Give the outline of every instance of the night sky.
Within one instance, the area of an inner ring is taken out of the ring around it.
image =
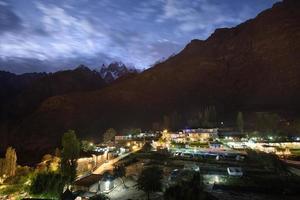
[[[54,71],[67,68],[73,68],[80,64],[84,64],[94,68],[113,61],[121,61],[129,65],[133,65],[140,69],[147,68],[156,61],[167,57],[179,51],[192,39],[205,39],[217,28],[234,26],[250,18],[254,17],[263,10],[272,6],[276,0],[64,0],[0,0],[0,69],[18,73],[38,71]]]

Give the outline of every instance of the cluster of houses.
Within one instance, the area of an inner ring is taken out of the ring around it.
[[[195,156],[199,155],[202,157],[215,156],[217,160],[221,156],[233,156],[239,159],[247,154],[240,151],[238,151],[246,148],[258,149],[270,153],[283,154],[285,155],[290,154],[289,148],[300,148],[300,142],[272,143],[263,143],[246,139],[246,135],[240,132],[236,132],[231,130],[214,128],[199,128],[195,129],[185,129],[174,132],[166,130],[155,133],[143,133],[132,135],[119,135],[115,136],[114,141],[108,144],[96,146],[94,152],[86,152],[82,154],[80,159],[78,159],[78,172],[83,173],[82,177],[75,181],[76,188],[85,191],[86,198],[97,193],[111,191],[117,183],[115,178],[110,173],[98,174],[89,173],[85,174],[83,172],[87,171],[91,172],[104,163],[114,158],[135,150],[141,148],[146,142],[150,142],[157,149],[161,148],[163,149],[167,148],[175,155],[180,153],[180,156]],[[180,144],[184,147],[176,148],[169,148],[174,144]],[[191,146],[195,144],[200,145],[198,149]],[[203,149],[201,144],[205,144],[207,148]]]
[[[173,142],[178,143],[182,143],[201,142],[206,142],[211,141],[217,138],[218,138],[218,129],[216,128],[207,129],[201,128],[197,128],[199,129],[183,129],[182,131],[174,132],[170,132],[166,130],[165,129],[162,133],[162,139],[164,140]]]

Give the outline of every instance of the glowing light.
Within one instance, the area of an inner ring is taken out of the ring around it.
[[[110,181],[109,180],[105,182],[105,189],[106,191],[110,189]]]
[[[270,138],[268,139],[273,140],[273,137],[271,136],[268,137]]]
[[[219,176],[215,176],[214,178],[214,182],[217,183],[221,182],[220,181]]]

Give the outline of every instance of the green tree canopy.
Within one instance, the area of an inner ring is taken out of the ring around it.
[[[108,131],[107,129],[103,136],[103,142],[106,142],[104,143],[114,140],[115,135],[116,137],[116,132],[113,128],[109,128]]]
[[[163,173],[161,169],[155,166],[144,168],[140,175],[138,179],[138,187],[141,191],[142,190],[147,193],[148,199],[149,200],[150,198],[150,193],[158,191],[161,191],[162,187],[162,183]]]
[[[30,187],[30,193],[35,195],[39,195],[44,194],[49,197],[52,197],[59,198],[62,192],[64,184],[63,178],[60,173],[52,172],[40,172],[42,173],[38,173],[33,177],[31,186]]]
[[[95,144],[94,144],[91,142],[84,140],[81,141],[81,146],[82,150],[86,152],[91,151],[93,151],[95,148]]]
[[[61,166],[62,174],[66,179],[67,183],[70,183],[75,180],[76,175],[77,161],[78,156],[79,158],[80,147],[80,143],[76,136],[75,131],[71,130],[70,130],[64,134],[62,138],[62,149]]]

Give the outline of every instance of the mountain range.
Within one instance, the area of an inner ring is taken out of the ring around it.
[[[183,116],[207,106],[215,106],[218,112],[223,115],[241,110],[282,110],[298,112],[300,107],[300,60],[300,0],[285,0],[275,4],[269,9],[264,11],[257,16],[235,27],[218,29],[206,40],[193,40],[179,53],[141,73],[127,76],[111,83],[111,79],[115,74],[108,75],[108,70],[103,70],[102,78],[93,83],[96,87],[87,86],[83,90],[78,86],[71,90],[67,89],[63,92],[51,93],[40,98],[27,114],[12,118],[2,117],[0,131],[1,137],[6,139],[2,144],[1,148],[11,145],[15,146],[19,151],[43,153],[59,145],[60,139],[63,132],[69,129],[74,129],[81,138],[91,137],[99,141],[104,130],[111,127],[116,128],[133,127],[150,128],[153,122],[161,121],[163,116],[172,113],[179,113]],[[60,88],[60,84],[70,85],[67,80],[61,79],[56,87]],[[33,90],[32,94],[39,95],[40,90]],[[48,75],[40,75],[42,79],[47,79]],[[104,84],[103,80],[107,74],[108,77]],[[33,100],[29,100],[24,105],[30,104]],[[80,80],[79,85],[86,85]],[[24,77],[24,83],[28,83]],[[96,72],[90,71],[91,75]],[[16,87],[17,92],[21,89]],[[19,102],[23,102],[22,97]]]
[[[140,72],[140,70],[138,70],[133,67],[129,67],[124,64],[121,62],[113,62],[106,66],[107,65],[103,64],[99,71],[101,75],[101,76],[107,83],[111,83],[117,79],[131,74],[136,74]]]

